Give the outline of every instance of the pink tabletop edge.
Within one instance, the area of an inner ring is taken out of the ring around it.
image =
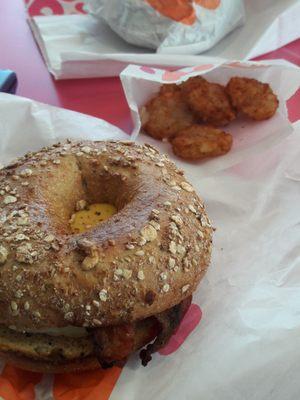
[[[0,46],[1,50],[0,69],[12,69],[17,73],[19,80],[19,85],[17,94],[22,96],[53,105],[84,113],[104,119],[129,133],[132,125],[129,111],[119,78],[105,78],[74,80],[55,81],[48,72],[34,40],[26,20],[26,14],[23,0],[0,1]],[[300,66],[300,39],[274,51],[255,59],[268,59],[283,58]],[[289,118],[293,122],[300,119],[300,90],[288,101]]]

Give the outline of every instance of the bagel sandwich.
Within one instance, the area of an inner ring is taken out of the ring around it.
[[[79,371],[124,364],[130,355],[139,350],[143,366],[151,360],[151,354],[165,345],[177,328],[189,307],[193,294],[209,265],[212,245],[212,228],[202,201],[174,163],[151,146],[119,141],[77,142],[67,141],[25,155],[0,171],[0,356],[19,367],[29,370],[53,373]],[[76,219],[88,217],[91,209],[99,218],[96,222],[84,225],[85,229],[74,229]],[[103,203],[112,216],[101,221],[101,208]]]

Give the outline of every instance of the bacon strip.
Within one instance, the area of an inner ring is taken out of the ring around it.
[[[191,303],[192,297],[190,296],[179,304],[170,309],[151,317],[133,323],[94,329],[93,332],[96,355],[102,368],[108,368],[114,365],[123,366],[130,354],[146,346],[140,353],[140,357],[142,361],[142,365],[146,366],[151,359],[151,354],[157,351],[165,345],[176,330],[189,307]]]

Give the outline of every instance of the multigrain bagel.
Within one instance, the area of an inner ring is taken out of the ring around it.
[[[182,173],[167,157],[148,145],[142,146],[127,142],[66,142],[28,154],[2,170],[0,176],[0,324],[7,329],[47,336],[47,330],[54,328],[78,327],[87,329],[90,335],[91,330],[133,323],[163,313],[172,314],[172,310],[190,297],[207,269],[210,260],[212,228],[201,201]],[[89,204],[99,202],[114,204],[119,211],[108,220],[81,234],[71,234],[69,221],[79,200],[84,200]],[[7,356],[14,354],[13,349],[9,348]],[[0,352],[3,352],[0,329]]]

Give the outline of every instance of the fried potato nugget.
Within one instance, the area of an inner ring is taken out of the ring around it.
[[[216,126],[225,126],[236,118],[236,113],[230,102],[229,98],[223,86],[219,84],[209,82],[201,77],[193,77],[184,82],[180,86],[191,109],[200,120]]]
[[[144,131],[151,136],[157,139],[169,138],[181,130],[186,128],[195,122],[195,117],[184,100],[180,88],[174,84],[166,84],[161,87],[159,94],[148,102],[142,111],[141,114],[142,123]]]
[[[206,125],[194,125],[181,131],[173,138],[171,142],[174,154],[179,157],[188,160],[200,160],[209,157],[214,157],[226,154],[231,149],[233,140],[231,134],[225,132],[220,129]]]
[[[273,92],[269,84],[260,82],[254,79],[239,77],[232,77],[225,88],[230,98],[233,105],[236,109],[252,119],[258,121],[271,118],[275,113],[279,104],[277,97]]]

